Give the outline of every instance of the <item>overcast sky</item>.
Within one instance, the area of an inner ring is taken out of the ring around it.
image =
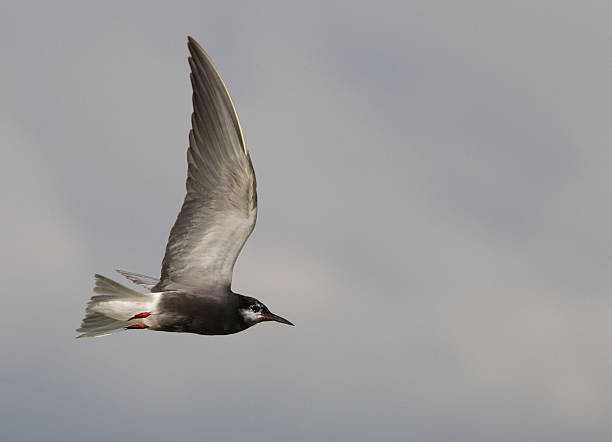
[[[98,2],[3,2],[0,6],[0,168],[2,300],[0,346],[0,439],[8,441],[245,441],[609,441],[612,394],[612,9],[609,1],[482,1],[320,2]],[[166,240],[183,198],[191,101],[185,37],[192,34],[209,53],[227,82],[240,115],[257,176],[260,202],[258,223],[235,268],[233,290],[259,298],[297,327],[265,323],[233,336],[217,337],[151,332],[128,332],[97,339],[74,340],[96,272],[122,280],[115,267],[157,276]]]

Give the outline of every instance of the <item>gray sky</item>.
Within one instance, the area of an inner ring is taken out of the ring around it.
[[[103,2],[58,2],[4,2],[0,8],[0,178],[3,297],[0,378],[0,426],[3,440],[258,441],[525,441],[608,441],[612,408],[612,124],[612,8],[609,1],[429,2],[190,2]],[[236,265],[233,290],[260,298],[274,311],[297,323],[295,328],[265,323],[235,336],[213,337],[146,332],[120,334],[93,340],[74,340],[96,272],[117,278],[114,268],[157,275],[168,234],[184,196],[187,136],[191,108],[185,36],[193,35],[214,59],[229,86],[242,121],[258,179],[260,207],[258,225]]]

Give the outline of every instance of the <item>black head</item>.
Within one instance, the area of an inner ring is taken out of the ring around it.
[[[245,322],[249,326],[265,321],[273,321],[294,326],[291,322],[273,313],[261,302],[254,298],[246,296],[239,295],[239,312]]]

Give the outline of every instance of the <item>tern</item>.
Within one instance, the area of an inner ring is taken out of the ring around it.
[[[254,228],[257,214],[257,195],[255,174],[237,113],[225,83],[209,56],[193,38],[188,37],[190,76],[193,93],[193,109],[187,154],[188,167],[185,199],[168,239],[159,279],[135,273],[118,270],[127,279],[148,289],[146,293],[135,291],[101,275],[95,275],[94,293],[86,308],[86,315],[77,331],[81,333],[78,337],[96,337],[123,330],[149,330],[193,333],[205,335],[224,335],[240,332],[262,321],[274,321],[293,326],[289,321],[273,313],[260,300],[232,292],[231,285],[234,265],[239,254]]]

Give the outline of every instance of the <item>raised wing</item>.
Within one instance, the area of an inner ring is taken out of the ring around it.
[[[200,288],[230,287],[233,269],[237,257],[255,225],[257,210],[256,182],[253,168],[236,111],[228,91],[221,77],[208,56],[195,40],[189,37],[188,46],[191,55],[189,59],[193,97],[192,129],[189,134],[187,194],[177,219],[171,231],[162,265],[161,280],[152,291],[170,290],[183,287]]]

